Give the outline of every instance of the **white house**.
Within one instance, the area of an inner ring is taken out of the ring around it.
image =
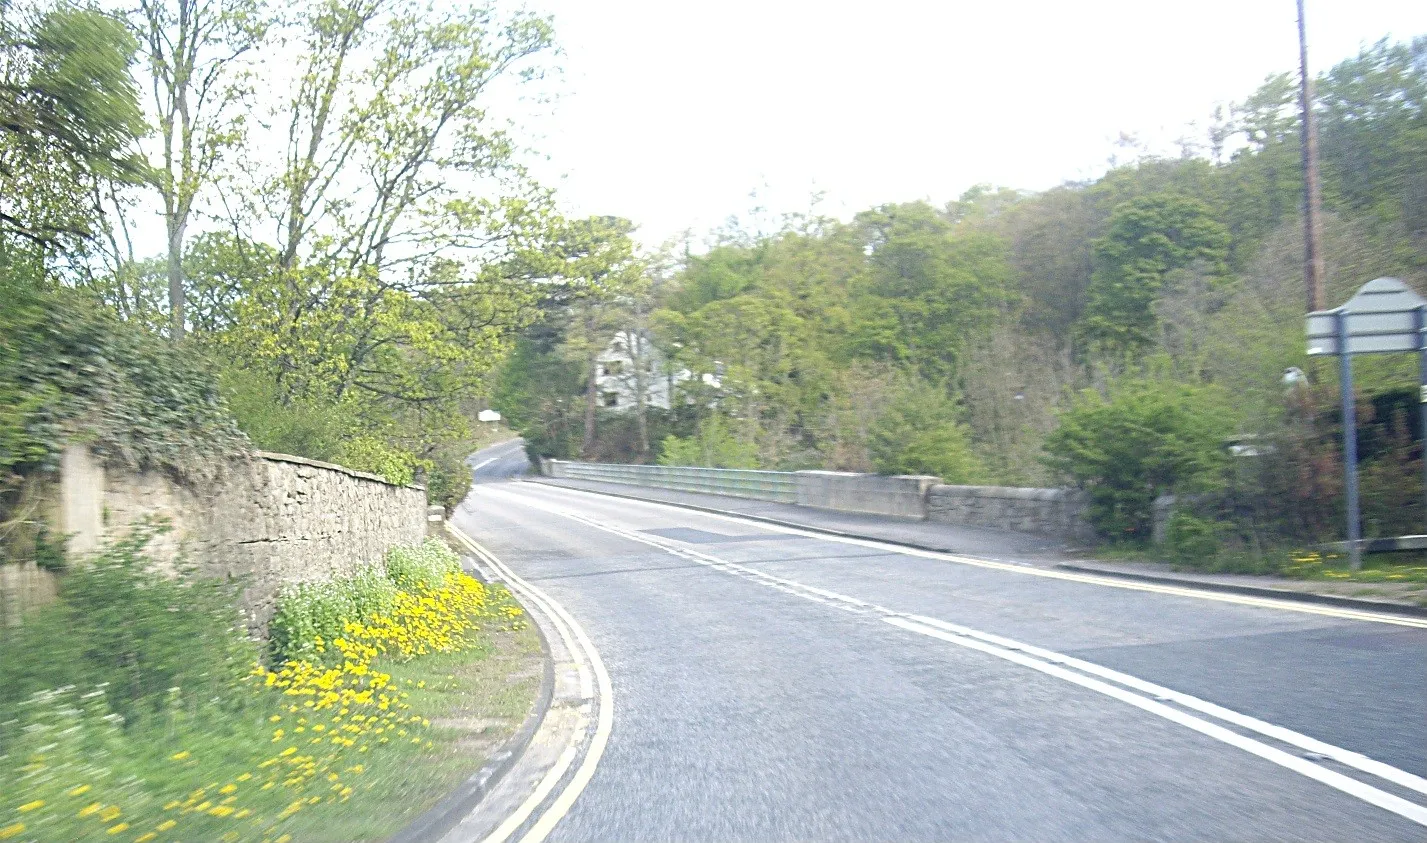
[[[596,386],[601,407],[611,410],[622,411],[636,409],[641,379],[643,384],[646,406],[663,409],[670,408],[675,385],[693,378],[693,374],[686,368],[674,373],[668,372],[664,355],[654,346],[646,333],[626,328],[616,333],[596,360]],[[716,389],[721,383],[715,375],[705,373],[700,380]]]

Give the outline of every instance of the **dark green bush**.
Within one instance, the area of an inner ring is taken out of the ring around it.
[[[1102,533],[1112,538],[1148,539],[1152,527],[1152,503],[1160,494],[1209,492],[1223,487],[1229,458],[1223,445],[1235,426],[1227,397],[1219,388],[1138,379],[1123,384],[1107,399],[1092,391],[1083,392],[1046,442],[1047,462],[1089,491],[1091,502],[1089,518]]]

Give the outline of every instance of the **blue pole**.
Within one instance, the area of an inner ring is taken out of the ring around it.
[[[1361,551],[1360,508],[1357,469],[1358,459],[1356,435],[1355,405],[1353,391],[1351,357],[1348,344],[1347,313],[1340,309],[1336,315],[1337,350],[1340,362],[1340,385],[1344,444],[1348,542],[1351,570],[1356,571],[1361,570]]]

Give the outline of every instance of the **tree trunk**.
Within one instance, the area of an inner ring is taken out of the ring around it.
[[[184,235],[185,221],[181,216],[174,214],[168,218],[168,236],[167,273],[170,309],[171,339],[175,342],[183,338],[185,331],[185,294],[182,264],[182,248]]]
[[[630,354],[635,372],[636,410],[640,455],[646,458],[650,450],[647,419],[647,375],[643,333],[636,333],[630,339],[629,348],[639,350]]]
[[[595,338],[595,322],[593,308],[589,308],[586,319],[586,333],[589,345],[587,370],[588,376],[584,425],[584,436],[582,446],[582,456],[588,460],[593,454],[596,430],[595,424],[597,399],[598,357],[599,348]]]

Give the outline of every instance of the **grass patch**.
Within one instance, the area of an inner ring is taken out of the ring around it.
[[[385,838],[434,803],[483,762],[491,750],[520,725],[538,689],[542,662],[537,638],[507,594],[445,569],[439,584],[392,600],[391,614],[348,621],[351,640],[290,642],[315,659],[258,664],[259,645],[238,634],[233,611],[211,583],[183,583],[150,573],[135,542],[67,575],[60,599],[1,642],[0,740],[0,840],[298,840],[341,841]],[[96,599],[106,585],[109,599],[133,616],[134,630],[110,638],[77,614],[86,593]],[[191,637],[161,636],[151,652],[144,630],[176,626]],[[447,567],[455,556],[429,544],[416,552]],[[407,563],[402,576],[427,581]]]
[[[1360,571],[1350,571],[1347,555],[1287,548],[1272,549],[1260,554],[1224,551],[1198,556],[1176,553],[1159,548],[1133,545],[1101,547],[1095,557],[1112,562],[1157,562],[1177,571],[1275,576],[1306,581],[1333,581],[1375,583],[1427,584],[1427,552],[1401,552],[1364,554]]]

